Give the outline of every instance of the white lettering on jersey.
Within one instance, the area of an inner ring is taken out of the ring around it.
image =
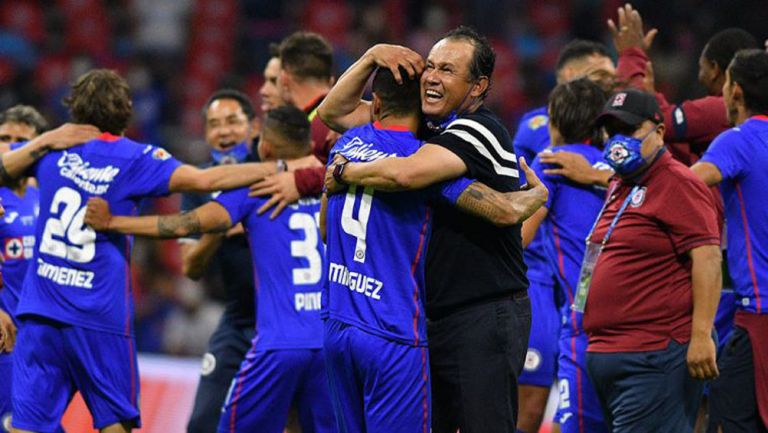
[[[321,309],[321,296],[322,292],[315,292],[297,293],[294,295],[295,309],[297,312],[303,311],[317,311]]]
[[[371,143],[365,143],[359,137],[355,137],[345,144],[339,153],[348,159],[360,161],[373,161],[390,157],[396,157],[397,153],[388,153],[373,149],[374,145]]]
[[[49,264],[38,258],[38,262],[37,275],[50,280],[59,285],[65,285],[88,289],[93,289],[92,281],[93,283],[94,273],[90,271],[83,271]]]
[[[381,300],[380,292],[383,287],[383,283],[375,278],[355,272],[350,272],[346,266],[334,263],[330,263],[329,272],[329,281],[348,287],[351,291],[359,293],[376,300]]]
[[[60,175],[71,180],[87,193],[101,195],[107,192],[111,183],[120,171],[120,169],[110,165],[100,168],[94,168],[90,167],[90,162],[83,161],[80,155],[71,153],[64,151],[57,164],[60,169]]]

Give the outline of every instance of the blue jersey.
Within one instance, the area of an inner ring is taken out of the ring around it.
[[[548,214],[542,225],[548,261],[555,274],[558,284],[563,292],[564,303],[561,309],[563,324],[561,339],[564,335],[574,335],[583,332],[582,321],[582,314],[571,309],[586,245],[585,241],[605,199],[606,190],[589,185],[578,184],[568,180],[561,176],[546,175],[542,172],[546,168],[537,157],[531,166],[549,190],[548,199],[544,206],[548,209]],[[602,152],[594,147],[586,144],[555,146],[553,152],[566,151],[582,154],[595,168],[607,168],[602,156]]]
[[[130,264],[133,237],[114,233],[97,233],[83,223],[88,198],[94,196],[106,199],[114,215],[135,215],[140,200],[145,197],[167,195],[171,175],[181,164],[162,149],[105,133],[97,139],[67,150],[50,152],[32,166],[31,171],[40,183],[40,213],[35,233],[37,241],[32,265],[28,270],[23,291],[17,310],[18,317],[28,314],[42,316],[65,323],[95,330],[128,335],[133,333],[133,309]]]
[[[322,323],[320,318],[323,263],[323,248],[318,228],[319,202],[318,198],[303,198],[296,204],[289,206],[274,220],[270,220],[268,213],[260,216],[256,212],[268,199],[248,197],[248,188],[241,188],[223,193],[214,199],[229,212],[232,224],[243,223],[250,245],[254,271],[254,285],[256,292],[256,341],[255,346],[256,350],[322,348]]]
[[[424,260],[431,229],[431,210],[426,202],[430,199],[442,197],[453,203],[472,181],[462,178],[422,190],[391,193],[366,188],[351,186],[346,194],[329,196],[327,211],[327,238],[328,278],[324,307],[331,318],[360,328],[373,334],[409,345],[426,346]],[[362,162],[397,156],[402,157],[415,153],[422,144],[412,133],[401,129],[386,129],[375,123],[348,130],[336,143],[331,151],[330,161],[337,152],[354,162]]]
[[[548,122],[547,107],[540,107],[523,115],[520,121],[513,140],[514,152],[519,157],[525,157],[527,164],[532,164],[537,154],[549,146]],[[539,283],[545,283],[552,284],[554,276],[548,264],[541,233],[538,231],[524,252],[524,260],[528,268],[526,274],[528,278],[532,283],[533,289],[538,289]],[[525,183],[524,171],[520,170],[520,184]]]
[[[768,223],[768,206],[764,197],[768,189],[768,116],[753,116],[741,125],[724,132],[714,140],[701,161],[714,164],[722,175],[721,189],[725,205],[728,263],[738,304],[743,311],[762,314],[768,313]]]
[[[2,270],[3,284],[0,290],[0,308],[6,311],[14,318],[24,279],[29,264],[33,256],[35,244],[35,229],[39,208],[39,190],[34,187],[27,187],[24,196],[20,197],[8,188],[0,188],[0,198],[6,214],[0,221],[0,242],[3,258]]]

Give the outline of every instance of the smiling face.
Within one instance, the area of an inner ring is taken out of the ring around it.
[[[422,110],[426,116],[436,119],[446,118],[453,111],[461,111],[471,105],[475,100],[474,96],[479,96],[477,83],[470,79],[470,67],[475,49],[471,42],[459,39],[441,39],[430,51],[426,64],[426,68],[421,78]]]
[[[217,150],[224,151],[250,138],[252,130],[251,124],[238,101],[233,99],[223,98],[218,99],[211,103],[206,113],[205,135],[206,141],[211,147]]]

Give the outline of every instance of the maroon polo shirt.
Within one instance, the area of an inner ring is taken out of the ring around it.
[[[686,253],[695,247],[720,244],[718,217],[715,200],[710,190],[685,166],[672,158],[670,152],[663,152],[638,182],[642,186],[620,218],[595,267],[583,319],[584,328],[589,337],[588,352],[639,352],[665,349],[671,338],[682,344],[690,339],[692,312],[691,260]],[[598,243],[602,241],[611,222],[635,184],[616,179],[611,186],[609,202],[592,236],[592,241]]]

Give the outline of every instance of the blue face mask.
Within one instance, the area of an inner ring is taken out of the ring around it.
[[[249,144],[248,142],[242,142],[224,151],[215,149],[211,149],[211,154],[214,161],[217,165],[240,163],[245,161],[250,153]]]
[[[642,155],[641,150],[642,144],[646,138],[656,131],[656,127],[642,138],[637,138],[620,134],[617,134],[609,138],[603,150],[603,157],[615,172],[620,176],[627,176],[638,172],[649,163]]]

